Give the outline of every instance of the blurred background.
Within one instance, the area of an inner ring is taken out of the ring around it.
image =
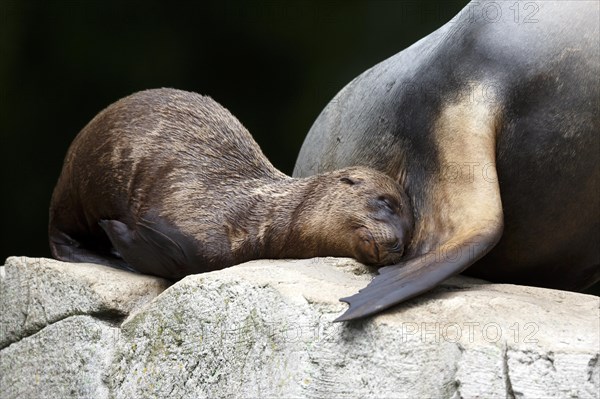
[[[0,248],[0,265],[9,255],[50,256],[47,240],[48,206],[67,148],[80,129],[98,112],[121,97],[143,89],[159,87],[172,87],[210,95],[227,108],[248,128],[273,164],[290,175],[305,135],[323,107],[349,81],[371,66],[400,51],[451,19],[468,1],[459,1],[224,1],[56,1],[0,0],[0,115],[2,192],[0,196],[2,217]]]

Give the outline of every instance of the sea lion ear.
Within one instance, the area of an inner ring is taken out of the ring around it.
[[[359,180],[354,178],[350,176],[344,176],[339,179],[340,181],[349,185],[353,185],[361,183],[360,182]]]

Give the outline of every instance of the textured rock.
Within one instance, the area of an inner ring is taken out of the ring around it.
[[[116,398],[159,397],[325,397],[348,398],[377,397],[411,398],[420,397],[519,397],[532,398],[599,397],[600,297],[521,286],[489,284],[464,277],[451,279],[434,291],[369,320],[344,323],[331,323],[347,306],[337,299],[354,293],[371,279],[368,269],[351,260],[326,258],[313,260],[252,262],[216,272],[189,276],[144,305],[152,295],[134,294],[121,271],[101,269],[115,291],[137,306],[112,305],[126,320],[108,317],[94,305],[70,314],[90,314],[55,318],[32,336],[22,327],[12,327],[12,337],[22,337],[0,352],[1,375],[1,397],[112,397]],[[9,270],[46,261],[21,258],[18,267],[12,257],[6,267],[2,295],[5,304],[6,287],[14,287],[20,275]],[[65,273],[61,279],[85,285],[81,277],[86,265],[68,265],[47,261]],[[30,297],[33,303],[48,303],[43,290]],[[27,316],[27,306],[13,302],[9,304],[16,307]],[[163,288],[161,280],[144,277]],[[119,303],[105,299],[94,303]],[[30,384],[34,374],[39,384]],[[93,297],[98,291],[86,290]]]
[[[103,379],[106,370],[109,366],[112,359],[112,348],[118,335],[118,328],[89,316],[71,316],[57,323],[50,325],[34,335],[24,338],[18,342],[0,351],[0,390],[2,398],[108,398],[109,391]]]
[[[2,315],[0,322],[0,349],[5,346],[50,324],[73,315],[94,315],[100,318],[122,318],[166,289],[170,284],[165,280],[127,272],[93,264],[79,264],[65,263],[50,259],[38,258],[12,257],[7,259],[6,265],[0,268],[0,311]]]

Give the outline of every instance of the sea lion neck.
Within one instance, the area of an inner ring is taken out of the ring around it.
[[[245,223],[255,224],[255,236],[250,238],[244,247],[258,249],[258,258],[302,258],[322,256],[322,248],[328,248],[327,254],[333,257],[331,244],[336,247],[342,245],[329,239],[326,235],[326,227],[330,222],[327,213],[323,211],[329,201],[326,200],[327,189],[323,175],[298,179],[289,177],[273,180],[255,188],[255,207],[249,212]]]

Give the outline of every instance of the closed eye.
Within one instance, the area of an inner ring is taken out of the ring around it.
[[[381,195],[378,199],[381,205],[387,208],[391,211],[393,212],[398,208],[394,202],[394,201],[386,197],[382,196]]]

